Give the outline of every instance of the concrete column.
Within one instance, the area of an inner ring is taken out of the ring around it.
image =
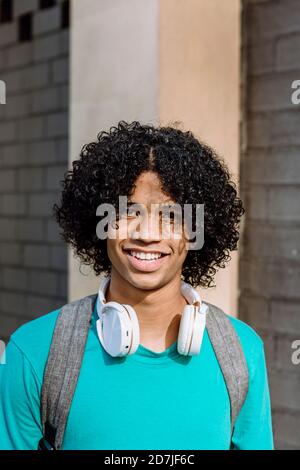
[[[99,131],[117,123],[121,119],[128,121],[137,120],[156,122],[158,117],[158,0],[83,0],[73,0],[72,7],[71,56],[70,149],[70,161],[77,158],[81,148],[84,144],[95,139]],[[73,300],[98,290],[99,279],[94,276],[90,269],[84,266],[80,268],[84,275],[80,274],[78,262],[69,251],[69,298]]]
[[[159,85],[159,111],[161,122],[165,124],[173,120],[181,121],[185,129],[190,129],[200,138],[216,149],[225,159],[237,184],[239,177],[239,111],[240,23],[240,0],[231,0],[227,2],[220,0],[160,0],[160,62]],[[237,315],[237,291],[238,281],[237,276],[238,256],[234,251],[231,261],[226,268],[219,271],[216,277],[217,288],[201,290],[204,299],[218,305],[232,315]]]
[[[227,161],[236,181],[238,181],[239,165],[238,154],[239,94],[240,5],[238,0],[227,2],[220,0],[119,0],[86,0],[82,2],[73,0],[71,48],[71,132],[70,160],[76,158],[82,145],[95,137],[99,130],[115,123],[121,119],[168,124],[176,120],[181,122],[183,128],[192,130],[199,137],[214,147]],[[220,272],[217,278],[218,288],[201,292],[204,298],[219,305],[232,315],[236,315],[237,291],[237,255],[233,253],[233,258],[228,267]],[[97,291],[98,282],[91,273],[85,277],[79,273],[78,264],[70,255],[69,296],[73,299]]]

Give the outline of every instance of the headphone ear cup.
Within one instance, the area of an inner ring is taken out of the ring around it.
[[[189,306],[185,306],[180,324],[178,339],[178,352],[183,355],[187,355],[191,356],[199,354],[201,347],[204,331],[206,323],[206,313],[202,313],[198,308],[192,305],[187,305]]]
[[[180,355],[188,355],[189,350],[193,331],[194,320],[195,314],[195,307],[191,305],[186,305],[184,308],[181,319],[180,324],[178,336],[178,340],[177,349]]]
[[[136,312],[135,311],[132,306],[123,304],[123,306],[126,310],[130,318],[131,324],[131,329],[132,333],[131,338],[131,344],[130,346],[127,354],[130,355],[135,353],[139,345],[140,341],[140,331],[139,324]]]
[[[199,354],[201,347],[204,331],[206,323],[206,313],[202,313],[197,307],[196,312],[196,314],[194,320],[193,331],[191,343],[189,353],[187,353],[191,356]]]
[[[101,317],[97,322],[97,330],[100,341],[107,353],[114,357],[127,355],[131,348],[132,340],[132,333],[133,327],[131,319],[133,315],[129,315],[126,309],[123,305],[116,302],[109,302],[102,307]]]

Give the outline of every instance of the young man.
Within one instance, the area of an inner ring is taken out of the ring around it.
[[[218,339],[212,342],[213,335],[199,323],[201,301],[192,287],[211,287],[217,269],[230,259],[229,252],[237,247],[239,222],[244,210],[226,166],[211,148],[198,141],[191,133],[172,128],[121,122],[117,126],[99,134],[97,141],[83,147],[80,157],[65,176],[61,202],[55,209],[56,218],[63,231],[63,236],[83,262],[92,265],[96,274],[106,273],[107,279],[93,308],[78,379],[68,414],[60,449],[273,449],[273,440],[269,392],[263,342],[251,327],[230,315],[225,315],[242,346],[237,362],[245,356],[248,382],[244,400],[231,429],[232,389],[228,384],[237,370],[236,363],[230,363],[231,353],[236,353],[230,343],[222,357],[215,354],[218,349],[224,351],[225,332],[220,328]],[[36,449],[43,435],[41,412],[43,383],[48,380],[45,371],[53,334],[61,308],[24,325],[12,335],[6,351],[6,366],[0,366],[0,449]],[[189,228],[175,217],[164,218],[163,208],[193,206],[204,203],[204,245],[199,249],[190,250]],[[107,222],[107,238],[98,236],[97,225],[100,220],[96,209],[102,204],[109,204],[116,208],[116,217]],[[118,210],[119,195],[127,196],[129,204],[125,212]],[[196,321],[192,329],[183,324],[183,316],[191,314]],[[190,307],[193,302],[181,287],[191,285],[190,294],[198,300]],[[143,213],[131,208],[133,203],[147,210]],[[157,212],[151,212],[152,205],[161,209]]]

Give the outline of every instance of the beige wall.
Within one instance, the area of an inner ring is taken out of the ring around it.
[[[224,156],[236,180],[238,176],[239,80],[240,12],[239,0],[106,0],[73,0],[71,44],[71,134],[70,161],[75,158],[83,144],[94,138],[99,130],[115,123],[120,119],[167,123],[180,120],[184,128],[189,128]],[[237,302],[237,257],[235,254],[229,266],[219,272],[216,289],[203,291],[203,297],[235,315]],[[81,276],[77,264],[70,253],[69,297],[75,299],[97,290],[98,282],[93,275]],[[90,271],[83,266],[84,273]]]
[[[72,6],[71,55],[71,66],[70,153],[70,161],[76,159],[81,148],[86,143],[95,139],[99,131],[117,123],[121,119],[130,121],[135,119],[146,121],[157,122],[158,115],[158,0],[73,0]],[[69,251],[69,299],[73,300],[97,291],[99,281],[85,265],[81,269],[86,275],[80,274],[78,263]]]
[[[159,110],[160,120],[164,124],[175,120],[182,121],[184,128],[193,130],[197,136],[215,148],[226,160],[236,182],[238,182],[239,164],[239,114],[240,14],[240,0],[160,0],[160,23],[159,100]],[[203,298],[220,306],[233,315],[237,313],[237,254],[233,252],[232,259],[227,268],[219,271],[216,278],[217,288],[203,290]]]

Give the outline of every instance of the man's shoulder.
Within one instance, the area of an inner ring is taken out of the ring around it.
[[[62,307],[56,309],[40,316],[36,318],[25,323],[15,330],[11,336],[11,339],[20,346],[27,343],[35,340],[38,341],[43,339],[52,335],[56,321]]]
[[[239,339],[248,365],[251,372],[264,353],[264,343],[262,338],[259,334],[254,328],[244,321],[240,319],[225,312],[221,309],[223,313],[230,321]]]
[[[244,321],[237,317],[229,314],[220,307],[216,305],[207,303],[208,305],[212,305],[212,307],[216,307],[223,312],[224,315],[229,319],[243,346],[247,347],[256,348],[261,348],[263,345],[263,340],[259,334],[254,328]]]
[[[256,368],[261,365],[261,361],[264,357],[264,344],[263,340],[256,330],[251,326],[244,321],[240,319],[227,314],[227,316],[230,320],[239,338],[244,354],[248,367],[250,378],[254,376]]]
[[[58,308],[25,323],[17,329],[14,332],[11,336],[10,340],[33,364],[37,368],[44,365],[47,360],[57,319],[63,307],[66,305],[76,304],[86,297],[82,297],[71,302],[67,302]]]
[[[260,349],[263,345],[263,340],[259,334],[254,328],[244,321],[239,318],[231,316],[227,314],[227,316],[230,320],[242,344],[242,346],[253,349]]]
[[[30,363],[38,375],[41,380],[44,368],[49,352],[56,321],[61,309],[61,306],[57,309],[49,312],[39,317],[24,324],[14,331],[10,339],[10,343],[17,347]]]

